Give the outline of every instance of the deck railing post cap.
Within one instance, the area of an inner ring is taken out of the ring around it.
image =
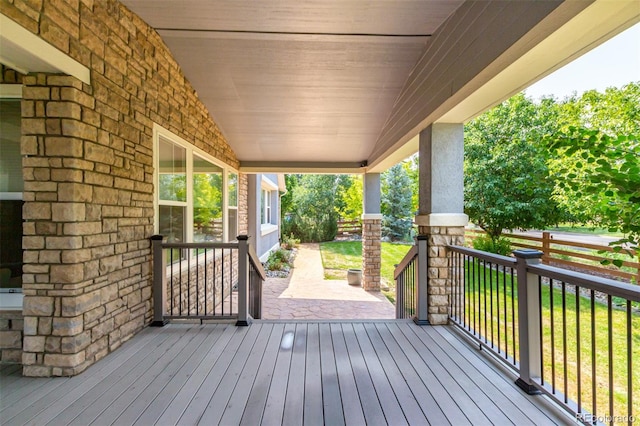
[[[247,235],[238,235],[237,238],[238,241],[247,241],[250,237]]]
[[[429,236],[427,235],[417,235],[416,238],[416,240],[421,241],[428,240],[429,238]]]
[[[535,249],[519,249],[513,251],[514,256],[518,258],[527,259],[535,259],[540,258],[543,256],[543,252]]]
[[[163,235],[154,235],[150,237],[150,240],[155,241],[161,241],[165,238],[164,237]]]

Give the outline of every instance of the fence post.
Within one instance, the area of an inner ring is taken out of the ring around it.
[[[238,318],[235,326],[247,326],[251,323],[251,318],[248,312],[249,306],[249,252],[248,241],[249,237],[246,235],[237,235],[238,245]]]
[[[416,290],[416,310],[414,318],[414,322],[419,325],[428,325],[428,303],[429,299],[428,290],[428,249],[427,244],[428,240],[428,236],[420,235],[417,238],[417,265],[416,272],[417,276],[415,282],[417,283]]]
[[[550,245],[552,237],[550,232],[546,231],[543,231],[542,234],[542,259],[543,263],[548,264],[549,264],[550,260]]]
[[[153,322],[149,325],[156,327],[162,327],[168,322],[164,317],[167,299],[166,274],[165,268],[166,266],[166,255],[163,246],[163,235],[154,235],[150,238],[152,245],[153,283]]]
[[[540,263],[543,253],[537,250],[521,249],[513,252],[517,260],[517,286],[518,308],[518,320],[520,369],[519,370],[520,376],[515,383],[526,392],[531,395],[541,393],[533,384],[532,377],[541,377],[540,341],[541,337],[540,322],[540,305],[538,296],[538,275],[527,272],[527,265]]]

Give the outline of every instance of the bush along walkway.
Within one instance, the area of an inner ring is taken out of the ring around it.
[[[395,318],[395,308],[381,292],[368,292],[359,287],[348,285],[347,280],[325,280],[318,244],[310,244],[302,244],[298,247],[293,270],[288,278],[268,278],[263,287],[263,319],[390,319]]]

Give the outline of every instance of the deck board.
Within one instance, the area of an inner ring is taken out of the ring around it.
[[[251,327],[236,327],[231,324],[172,324],[162,328],[148,328],[80,375],[72,378],[21,378],[17,368],[0,368],[0,419],[2,424],[113,424],[117,425],[184,424],[242,424],[247,425],[310,424],[345,425],[384,424],[536,424],[571,423],[571,418],[559,416],[540,396],[534,397],[522,393],[513,382],[514,378],[446,326],[420,327],[408,321],[318,321],[314,322],[256,321]]]
[[[321,362],[320,369],[322,388],[322,405],[324,421],[327,424],[339,426],[345,424],[344,416],[339,384],[334,348],[329,324],[319,324],[319,340],[320,358]]]
[[[395,361],[402,378],[406,381],[422,411],[432,424],[445,424],[449,422],[425,383],[419,373],[419,367],[411,362],[400,345],[410,345],[406,340],[396,341],[393,335],[386,324],[376,324],[380,336],[387,346],[392,357]],[[467,421],[463,414],[459,421],[452,422],[457,425]],[[426,365],[422,364],[422,368],[427,369]],[[428,380],[426,383],[431,384]]]
[[[385,371],[365,329],[363,324],[354,324],[353,327],[370,375],[387,422],[392,422],[397,425],[407,425],[405,414],[402,409]]]
[[[321,365],[320,340],[318,324],[309,324],[308,331],[306,354],[305,383],[304,398],[303,424],[310,426],[320,425],[324,424],[324,410],[322,385],[323,387]]]
[[[297,324],[294,338],[286,397],[284,405],[283,424],[288,425],[299,425],[303,423],[304,401],[306,361],[307,333],[308,324]]]
[[[333,353],[336,366],[336,370],[340,393],[341,406],[345,424],[356,425],[366,425],[365,419],[352,365],[348,353],[344,335],[340,324],[330,324],[331,341],[333,345]]]
[[[283,331],[283,334],[277,356],[272,380],[268,392],[265,408],[263,414],[262,420],[265,424],[272,425],[282,424],[283,415],[290,370],[296,323],[287,323]]]

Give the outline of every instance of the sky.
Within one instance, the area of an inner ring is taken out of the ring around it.
[[[610,87],[620,87],[632,81],[640,81],[640,23],[632,27],[587,53],[536,83],[525,90],[526,95],[537,100],[544,95],[553,95],[556,99],[561,100],[575,93],[579,95],[588,90],[595,89],[601,92]]]

